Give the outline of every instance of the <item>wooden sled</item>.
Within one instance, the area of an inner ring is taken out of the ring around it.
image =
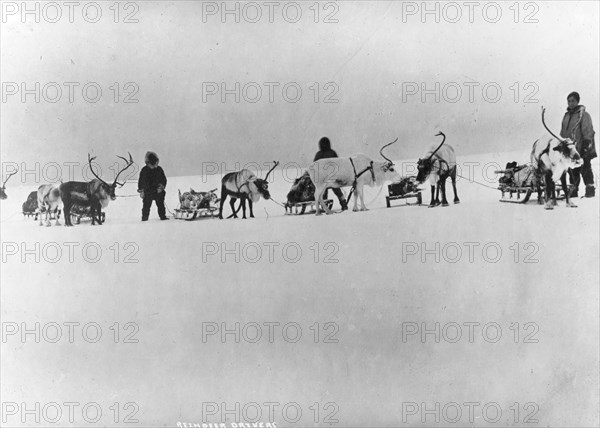
[[[416,198],[416,203],[411,203],[407,202],[400,206],[415,205],[422,205],[422,198],[421,191],[418,189],[415,177],[406,177],[399,182],[388,185],[388,196],[386,196],[386,204],[387,208],[391,208],[391,202],[398,200],[406,200]]]
[[[174,218],[178,220],[192,221],[197,219],[206,218],[212,218],[218,216],[218,208],[214,207],[209,208],[191,209],[185,209],[179,208],[175,209]]]
[[[286,204],[285,207],[286,211],[285,215],[294,215],[313,214],[316,212],[315,201],[306,201],[308,202],[303,202],[292,204]],[[325,202],[329,209],[331,209],[333,205],[333,200],[328,198]]]

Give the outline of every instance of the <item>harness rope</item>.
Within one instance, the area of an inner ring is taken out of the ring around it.
[[[23,214],[23,212],[21,211],[19,211],[12,214],[6,218],[2,220],[0,220],[0,223],[3,223],[9,220],[15,216],[19,214]]]
[[[470,182],[477,184],[481,186],[489,188],[494,190],[498,190],[498,188],[479,182],[471,178],[465,177],[457,173],[456,172],[456,176],[467,180]],[[448,165],[446,161],[439,159],[438,160],[442,161]],[[441,168],[437,168],[437,171],[441,171]],[[437,167],[434,166],[432,169]]]
[[[349,158],[350,161],[354,171],[355,178],[353,184],[346,201],[346,205],[348,204],[350,200],[352,195],[356,188],[358,178],[366,172],[370,170],[373,182],[375,182],[375,178],[373,168],[373,161],[370,162],[370,166],[366,168],[361,172],[358,174],[356,173],[356,169],[353,161],[352,158]]]

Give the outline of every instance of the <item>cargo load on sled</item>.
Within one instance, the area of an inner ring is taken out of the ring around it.
[[[76,224],[80,224],[82,220],[92,220],[91,207],[89,206],[84,206],[73,204],[70,210],[71,222]],[[105,212],[100,212],[99,216],[102,223],[104,223],[106,215]]]
[[[191,191],[182,193],[178,189],[179,201],[179,206],[175,210],[174,218],[177,219],[190,221],[199,218],[215,217],[218,213],[219,208],[217,206],[219,199],[215,193],[217,189],[214,189],[208,192],[197,192],[192,189],[189,190]]]
[[[285,204],[285,215],[301,215],[307,213],[311,214],[316,212],[315,203],[315,187],[307,171],[303,175],[295,180],[287,196],[287,200]],[[325,202],[330,209],[331,209],[334,200],[328,199]]]
[[[25,218],[29,218],[33,217],[34,220],[37,221],[39,215],[45,213],[45,208],[43,208],[41,212],[38,208],[38,190],[31,192],[28,196],[27,200],[22,204],[22,213]],[[49,220],[55,220],[59,219],[61,214],[61,210],[57,208],[57,209],[51,212],[50,211]]]
[[[390,184],[388,186],[388,196],[386,196],[386,205],[389,209],[391,206],[391,201],[400,200],[406,200],[412,198],[416,198],[416,205],[421,205],[422,201],[421,191],[418,188],[418,183],[415,176],[403,177],[399,182]],[[415,205],[408,202],[403,205]]]
[[[528,202],[534,191],[538,191],[543,192],[545,187],[543,178],[539,177],[534,167],[530,164],[524,164],[520,165],[515,161],[507,163],[505,170],[496,171],[497,174],[503,174],[499,179],[498,189],[502,192],[502,197],[499,202],[519,203],[523,204]],[[564,198],[564,194],[560,196],[560,186],[557,186],[557,198]]]

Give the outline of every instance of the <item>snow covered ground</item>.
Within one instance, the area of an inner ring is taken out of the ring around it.
[[[3,425],[14,426],[54,426],[174,426],[185,423],[273,422],[280,426],[598,426],[599,272],[599,199],[578,199],[578,209],[567,209],[562,201],[554,211],[546,211],[534,202],[524,205],[498,203],[500,192],[460,178],[458,188],[461,204],[429,209],[429,190],[423,192],[425,205],[385,209],[386,188],[365,191],[369,212],[348,212],[327,216],[284,216],[282,208],[267,200],[254,205],[255,219],[237,220],[159,221],[153,205],[149,223],[140,222],[141,202],[138,197],[119,198],[108,206],[104,226],[42,227],[18,214],[23,200],[37,186],[7,187],[8,199],[1,202],[2,275],[1,280]],[[495,187],[493,170],[513,160],[528,162],[528,152],[459,157],[463,175]],[[220,175],[205,177],[172,177],[167,187],[167,204],[171,211],[177,206],[177,189],[208,190],[219,187]],[[277,169],[270,187],[274,199],[283,203],[290,184]],[[116,194],[133,196],[137,184],[129,183]]]

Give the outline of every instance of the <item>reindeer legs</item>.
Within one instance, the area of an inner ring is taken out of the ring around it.
[[[227,198],[226,187],[223,185],[222,184],[221,190],[221,194],[219,212],[219,219],[223,219],[222,213],[223,211],[223,207],[225,202],[226,196]]]
[[[59,220],[59,215],[60,211],[57,205],[55,209],[54,208],[55,218],[55,226],[60,226],[61,224]]]
[[[552,210],[554,207],[552,201],[553,198],[555,198],[555,192],[554,186],[555,188],[554,182],[552,179],[552,171],[547,171],[545,174],[545,210]]]
[[[363,187],[358,188],[358,186],[357,185],[356,193],[357,193],[361,203],[361,211],[366,211],[368,210],[364,202],[364,198]]]
[[[241,197],[240,200],[240,202],[242,209],[243,216],[242,217],[243,219],[247,219],[246,214],[246,199],[245,197]]]
[[[102,213],[101,211],[102,207],[100,203],[99,203],[95,205],[92,205],[90,210],[92,221],[92,225],[96,224],[97,221],[98,225],[102,225],[103,224],[102,219]]]
[[[71,210],[71,204],[70,202],[63,199],[63,212],[65,224],[65,227],[69,227],[72,226],[70,210]]]
[[[238,199],[230,195],[230,205],[232,212],[232,214],[228,217],[226,218],[238,218],[237,213],[239,210],[239,206],[237,210],[235,208],[235,203],[237,200]],[[240,206],[242,203],[243,202],[240,202]]]
[[[446,196],[446,182],[447,176],[446,178],[445,176],[441,178],[438,184],[439,188],[441,188],[442,196],[442,202],[441,200],[442,206],[446,207],[449,206]]]
[[[249,197],[248,201],[250,216],[252,218],[254,218],[253,209],[253,203],[251,199]]]
[[[575,208],[578,206],[577,205],[570,201],[570,194],[568,184],[567,186],[566,171],[561,177],[561,181],[562,189],[565,195],[565,200],[567,208],[568,207]]]
[[[321,213],[321,207],[327,213],[325,214],[330,214],[331,212],[324,200],[324,195],[326,188],[317,188],[315,189],[316,215],[320,215]]]
[[[460,200],[457,194],[456,181],[456,168],[455,168],[453,173],[451,176],[452,185],[453,189],[454,197],[454,204],[459,204],[460,202]]]
[[[430,186],[431,190],[431,198],[429,206],[431,209],[431,207],[435,207],[435,186],[432,185]]]

